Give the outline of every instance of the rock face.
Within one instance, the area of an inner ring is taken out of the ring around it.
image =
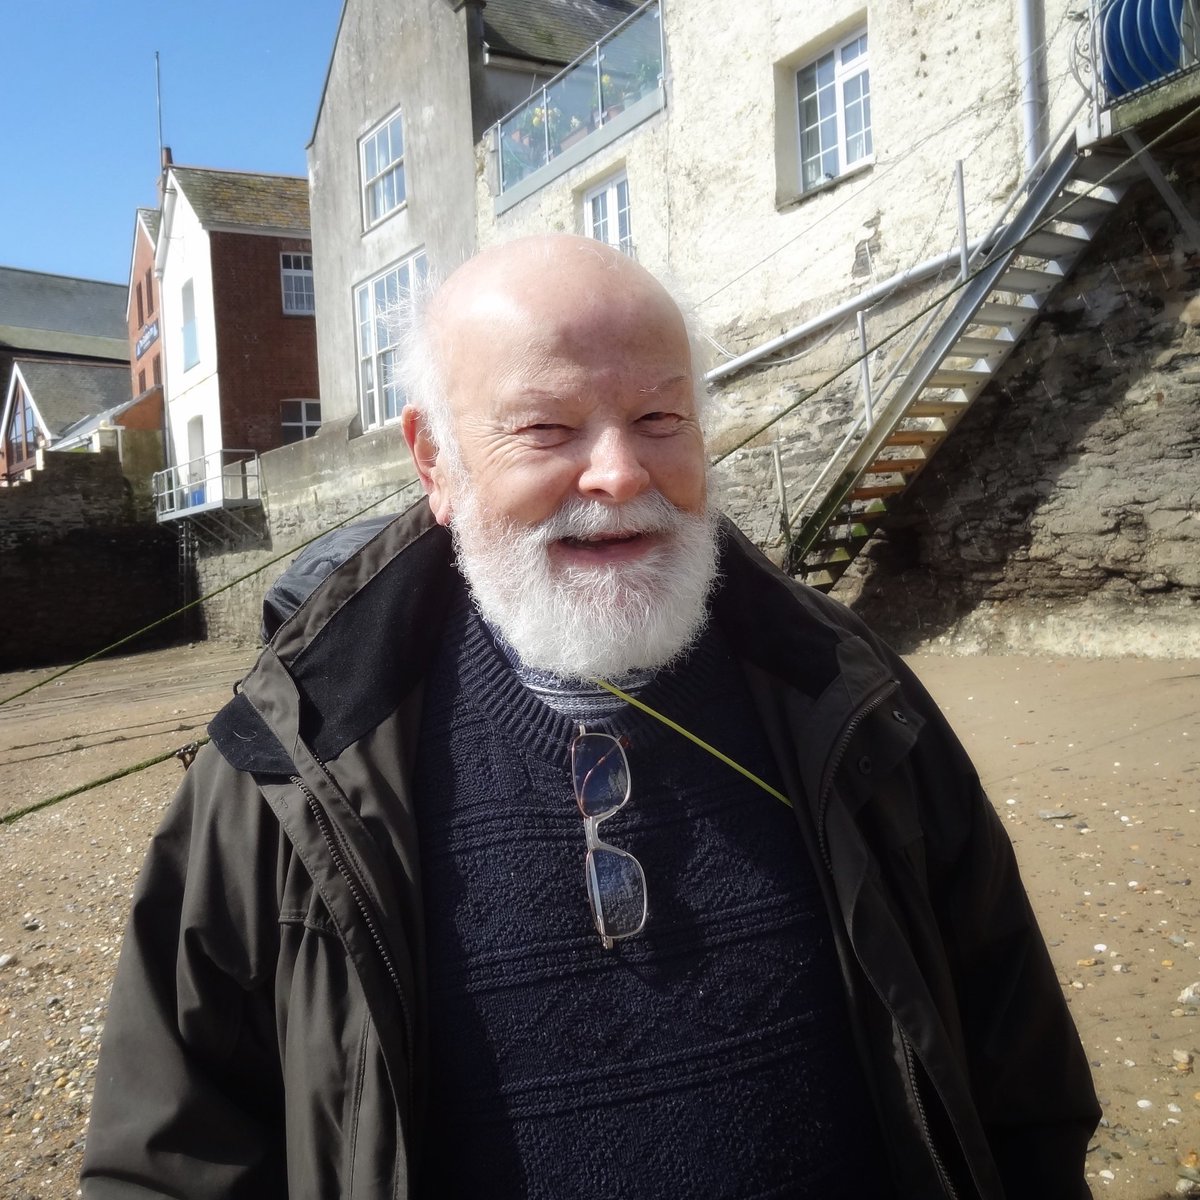
[[[1170,655],[1200,652],[1200,295],[1200,247],[1192,246],[1154,189],[1141,183],[1078,271],[892,514],[883,536],[876,539],[836,593],[900,645],[930,643],[944,648]],[[1190,212],[1200,210],[1200,173],[1193,168],[1173,180]]]

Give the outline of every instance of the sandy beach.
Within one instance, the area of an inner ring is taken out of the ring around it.
[[[1106,1116],[1089,1152],[1087,1171],[1094,1194],[1117,1200],[1161,1200],[1200,1175],[1200,1077],[1194,1072],[1200,1041],[1200,661],[913,657],[909,660],[963,739],[1008,830],[1094,1071]],[[73,1197],[106,1001],[134,878],[148,839],[181,775],[181,765],[170,760],[0,826],[0,1194],[15,1200]],[[94,663],[0,707],[0,813],[9,813],[177,747],[197,737],[254,657],[246,648],[203,644]],[[0,676],[0,701],[52,673],[35,670]],[[1194,984],[1195,1002],[1179,999]]]

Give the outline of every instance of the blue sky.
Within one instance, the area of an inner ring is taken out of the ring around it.
[[[155,205],[158,151],[154,53],[160,51],[164,139],[179,164],[304,175],[308,145],[341,7],[341,0],[25,0],[0,0],[5,60],[0,85],[0,265],[127,283],[136,207]]]

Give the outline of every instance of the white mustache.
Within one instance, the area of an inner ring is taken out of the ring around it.
[[[684,515],[661,494],[653,491],[618,507],[582,498],[571,498],[555,513],[537,526],[532,532],[544,543],[565,539],[585,539],[603,536],[627,536],[635,534],[664,533],[675,532],[679,527]]]

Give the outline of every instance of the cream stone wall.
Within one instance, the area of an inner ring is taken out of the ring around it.
[[[984,232],[1023,172],[1016,10],[1008,0],[984,0],[971,6],[902,0],[766,3],[739,6],[736,21],[728,22],[728,7],[705,0],[665,0],[663,14],[668,60],[666,110],[497,218],[484,170],[478,176],[479,243],[550,229],[583,231],[582,194],[589,186],[622,167],[629,177],[637,257],[650,269],[671,276],[727,348],[740,353],[764,334],[956,244],[957,219],[952,183],[955,159],[965,159],[968,225],[974,236]],[[797,130],[794,71],[860,25],[869,29],[874,164],[801,198],[794,183]],[[1081,91],[1067,72],[1067,42],[1077,29],[1062,0],[1048,0],[1044,23],[1049,33],[1046,90],[1052,103],[1049,124],[1058,125]],[[870,241],[869,261],[858,249]]]

